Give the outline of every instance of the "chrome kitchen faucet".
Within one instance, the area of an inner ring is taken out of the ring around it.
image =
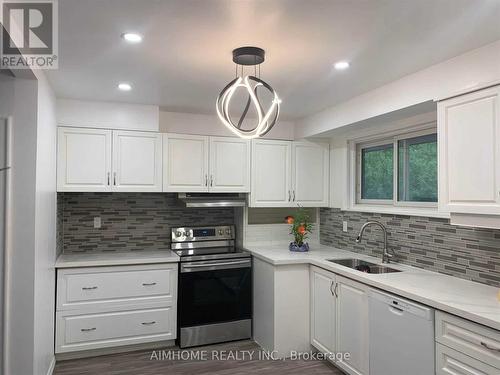
[[[373,225],[377,226],[382,229],[384,237],[384,247],[382,257],[382,262],[385,263],[390,263],[390,261],[394,256],[396,254],[392,254],[388,252],[387,243],[387,230],[385,226],[381,223],[377,221],[367,221],[362,227],[356,239],[356,243],[360,243],[364,232],[367,227]]]

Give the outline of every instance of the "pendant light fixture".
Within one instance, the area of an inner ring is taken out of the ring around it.
[[[235,134],[242,138],[248,139],[261,137],[268,133],[275,124],[279,115],[281,101],[273,88],[267,83],[260,79],[260,64],[265,60],[265,51],[257,47],[241,47],[233,50],[233,61],[236,65],[236,77],[224,87],[217,99],[216,106],[217,114],[224,125]],[[231,100],[234,96],[235,92],[240,89],[245,89],[248,95],[246,103],[236,124],[234,123],[229,114]],[[254,122],[254,127],[249,129],[243,128],[243,123],[251,105],[253,105],[258,118],[250,120]],[[266,109],[259,98],[259,91],[265,89],[271,94],[271,99]],[[244,66],[254,66],[254,75],[243,75]]]

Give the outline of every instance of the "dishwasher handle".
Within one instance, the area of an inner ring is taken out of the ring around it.
[[[433,320],[433,309],[424,305],[418,304],[412,301],[396,296],[386,293],[372,290],[369,295],[369,299],[370,298],[377,300],[389,306],[393,313],[399,312],[399,316],[403,313],[411,314],[427,320]]]

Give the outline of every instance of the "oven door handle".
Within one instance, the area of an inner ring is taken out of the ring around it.
[[[240,265],[244,264],[251,267],[251,259],[242,260],[223,262],[211,263],[183,264],[181,268],[181,272],[194,272],[188,269],[193,269],[201,271],[203,269],[215,270],[220,269],[225,269],[232,268],[226,266]]]

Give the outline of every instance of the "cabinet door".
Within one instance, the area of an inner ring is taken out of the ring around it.
[[[106,130],[71,128],[59,127],[58,132],[57,175],[57,190],[62,191],[85,192],[85,191],[100,192],[111,191],[111,156],[112,130]]]
[[[113,131],[113,177],[112,190],[122,192],[162,192],[162,149],[161,134],[150,132],[120,131]]]
[[[498,86],[440,102],[438,108],[439,160],[439,179],[440,183],[439,196],[440,208],[445,211],[458,213],[481,214],[500,214],[500,87]]]
[[[204,136],[168,134],[164,135],[163,150],[163,165],[164,171],[163,175],[164,183],[164,191],[173,192],[208,192],[208,186],[209,138]]]
[[[329,144],[317,144],[309,142],[293,142],[292,147],[292,179],[293,183],[292,196],[292,200],[305,207],[324,207],[328,206],[329,168]]]
[[[335,292],[335,274],[326,271],[316,267],[311,267],[310,277],[311,297],[311,345],[324,353],[335,353],[335,348],[336,303]]]
[[[368,375],[369,371],[369,344],[368,309],[368,297],[367,295],[368,287],[364,285],[343,277],[337,276],[337,331],[336,351],[350,354],[350,359],[336,363],[350,374]]]
[[[212,192],[250,192],[250,141],[238,138],[218,137],[210,137],[210,163],[209,190]]]
[[[289,207],[293,205],[291,201],[291,175],[290,171],[291,151],[291,142],[287,141],[257,140],[252,140],[252,157],[251,180],[252,187],[250,198],[250,205],[253,207]]]

